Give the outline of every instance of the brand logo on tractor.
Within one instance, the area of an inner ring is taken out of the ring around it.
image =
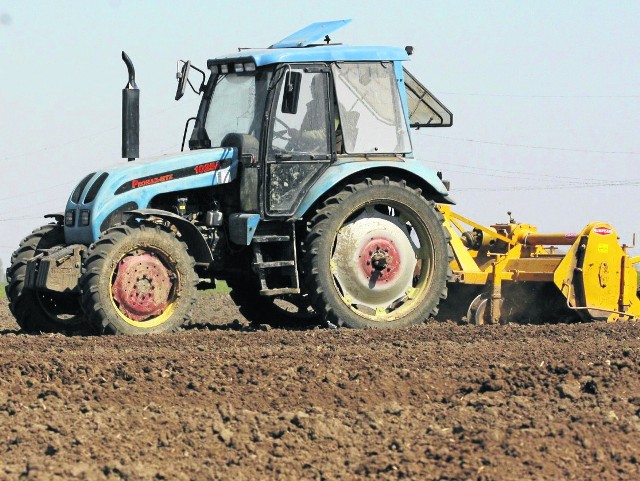
[[[600,226],[602,227],[597,227],[592,230],[597,234],[602,235],[608,235],[612,233],[612,229],[608,227]]]
[[[128,180],[115,191],[116,195],[136,189],[156,184],[214,172],[219,176],[226,171],[220,170],[229,167],[231,163],[231,159],[226,159],[219,161],[213,161],[200,164],[193,166],[189,166],[166,172],[162,172],[155,175],[140,178],[133,180]],[[220,183],[228,182],[228,178],[217,177],[215,182]],[[227,177],[230,175],[227,169]]]
[[[139,179],[141,180],[136,179],[132,181],[131,186],[133,189],[168,181],[173,179],[173,174],[168,174],[162,176],[144,179]]]

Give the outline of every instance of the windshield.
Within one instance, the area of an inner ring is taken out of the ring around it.
[[[211,99],[205,122],[205,129],[211,141],[211,146],[219,146],[225,136],[229,133],[251,134],[259,140],[261,131],[263,115],[267,93],[267,89],[270,78],[270,72],[256,72],[255,75],[247,74],[230,74],[219,76],[216,80],[216,86]]]

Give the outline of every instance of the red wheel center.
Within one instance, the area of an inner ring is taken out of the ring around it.
[[[401,262],[400,254],[393,241],[381,237],[373,238],[362,247],[359,256],[359,262],[361,273],[367,278],[374,283],[383,282],[387,283],[394,280],[397,276]]]
[[[170,304],[169,298],[172,286],[172,275],[159,258],[149,253],[129,256],[122,259],[117,268],[117,272],[112,287],[113,298],[117,303],[121,312],[133,320],[140,321],[160,315]]]

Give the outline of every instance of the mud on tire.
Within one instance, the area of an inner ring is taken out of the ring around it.
[[[48,224],[35,230],[21,242],[17,250],[12,254],[11,265],[7,270],[7,284],[5,288],[11,311],[22,330],[29,333],[42,332],[54,332],[69,333],[83,326],[84,320],[80,306],[79,299],[76,295],[26,289],[24,285],[28,261],[46,249],[64,244],[64,233],[62,225]]]
[[[166,227],[149,222],[116,226],[104,232],[96,243],[91,246],[85,264],[85,272],[80,280],[82,307],[88,320],[100,333],[117,334],[149,334],[175,331],[190,320],[195,299],[197,279],[194,259],[187,253],[187,247]]]
[[[435,204],[422,196],[420,190],[410,187],[403,181],[397,181],[384,177],[348,185],[339,193],[327,199],[310,222],[310,231],[306,241],[305,278],[314,308],[327,320],[335,324],[356,328],[378,327],[389,328],[405,327],[422,322],[437,314],[439,300],[446,298],[449,269],[450,252],[441,214],[435,209]]]

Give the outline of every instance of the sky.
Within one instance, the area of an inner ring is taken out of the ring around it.
[[[186,119],[194,115],[200,98],[188,91],[180,102],[174,102],[176,61],[183,58],[204,69],[208,58],[236,51],[238,47],[265,47],[313,22],[349,18],[354,22],[332,35],[332,41],[355,45],[412,45],[416,49],[406,67],[453,112],[453,127],[413,131],[414,155],[449,179],[456,212],[483,224],[508,221],[507,210],[518,221],[538,226],[540,232],[578,232],[591,221],[606,221],[615,227],[622,243],[631,244],[634,232],[640,234],[640,134],[640,1],[433,1],[327,0],[312,2],[283,0],[231,2],[220,1],[0,0],[0,255],[5,267],[21,239],[45,221],[43,214],[62,212],[73,186],[87,173],[127,161],[121,158],[121,91],[128,79],[120,51],[125,50],[135,65],[137,83],[141,90],[141,157],[178,152]]]

